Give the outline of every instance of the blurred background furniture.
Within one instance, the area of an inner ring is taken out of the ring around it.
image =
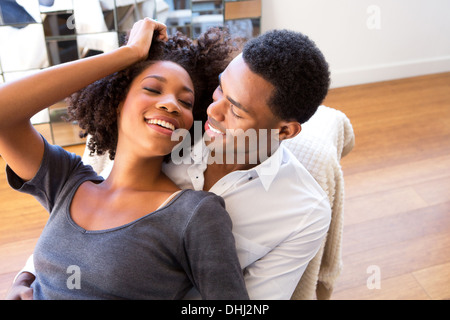
[[[202,32],[211,26],[228,27],[234,35],[247,39],[260,34],[261,0],[84,0],[0,0],[0,84],[25,76],[43,68],[113,50],[123,44],[126,35],[136,21],[145,17],[154,18],[168,25],[169,35],[179,31],[195,39]],[[31,121],[49,142],[63,146],[85,143],[85,139],[79,139],[79,130],[75,123],[67,123],[64,119],[67,107],[63,100],[36,114]]]

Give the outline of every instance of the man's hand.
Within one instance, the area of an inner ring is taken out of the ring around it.
[[[29,287],[31,286],[35,279],[35,276],[28,272],[23,272],[18,275],[16,280],[13,284],[5,298],[7,300],[33,300],[33,289]]]

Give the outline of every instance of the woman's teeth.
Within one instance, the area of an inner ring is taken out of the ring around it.
[[[153,119],[149,119],[145,121],[149,124],[151,124],[158,125],[162,127],[166,128],[173,131],[175,130],[175,126],[172,124],[163,120]]]

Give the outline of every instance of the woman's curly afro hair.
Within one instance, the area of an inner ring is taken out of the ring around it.
[[[302,123],[306,122],[315,112],[325,97],[328,91],[330,80],[328,65],[322,53],[308,37],[300,33],[287,30],[272,30],[248,42],[243,49],[243,58],[250,70],[261,76],[275,87],[274,92],[268,104],[274,114],[282,119]]]
[[[117,111],[120,103],[124,100],[128,92],[132,80],[156,61],[172,61],[182,66],[190,75],[194,85],[195,92],[194,121],[206,121],[206,109],[212,101],[212,95],[218,84],[218,77],[239,50],[239,42],[235,42],[226,30],[215,28],[211,28],[203,34],[195,41],[180,33],[171,36],[167,42],[157,41],[157,35],[154,36],[148,58],[144,61],[135,64],[123,70],[110,75],[95,82],[70,96],[67,100],[68,104],[68,120],[77,122],[83,131],[80,135],[85,138],[89,134],[88,147],[92,155],[97,154],[101,155],[108,152],[110,159],[114,160],[118,137]]]

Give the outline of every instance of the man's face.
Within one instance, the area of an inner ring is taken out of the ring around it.
[[[258,151],[262,145],[266,144],[265,148],[271,148],[266,143],[270,143],[271,129],[278,129],[280,124],[280,119],[273,114],[268,105],[268,101],[272,95],[274,89],[273,85],[255,73],[250,70],[240,54],[233,60],[221,75],[219,87],[215,91],[213,95],[213,102],[207,110],[208,120],[205,126],[205,130],[211,141],[208,145],[211,149],[211,143],[217,151],[220,144],[223,146],[223,150],[232,146],[235,153],[246,153]],[[244,145],[241,140],[242,135],[247,135],[249,141]],[[251,140],[255,134],[259,138],[257,142]]]

